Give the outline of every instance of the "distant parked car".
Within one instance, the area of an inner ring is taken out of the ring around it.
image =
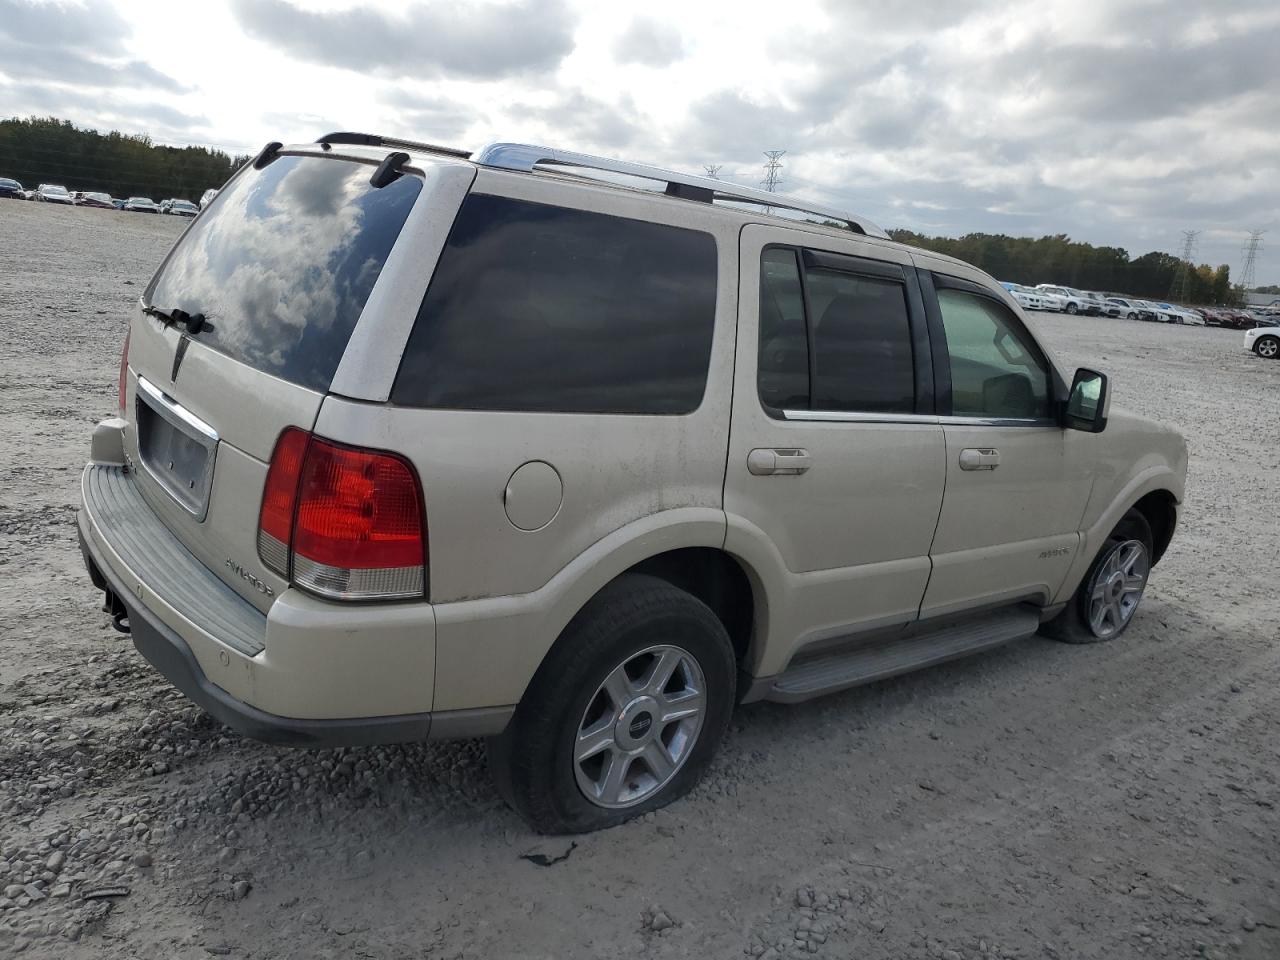
[[[1134,320],[1147,319],[1143,315],[1145,311],[1140,306],[1138,301],[1120,297],[1107,297],[1104,302],[1104,311],[1107,315],[1123,319]]]
[[[0,178],[0,198],[7,199],[25,199],[25,192],[20,182],[9,178]]]
[[[1267,359],[1276,359],[1280,354],[1280,321],[1272,321],[1270,326],[1259,326],[1245,332],[1244,341],[1245,348],[1253,351],[1260,357]]]
[[[131,197],[126,200],[123,206],[124,211],[139,212],[160,213],[159,208],[157,204],[149,198],[139,197]]]
[[[112,209],[114,202],[110,195],[102,192],[84,192],[77,201],[77,205],[87,207]]]
[[[161,212],[173,215],[189,217],[195,217],[200,211],[196,205],[186,200],[175,199],[167,202],[167,206],[162,206]]]
[[[64,186],[51,184],[41,184],[37,187],[35,199],[40,202],[46,202],[73,205],[73,198]]]
[[[1040,284],[1035,288],[1044,294],[1055,298],[1062,305],[1058,308],[1071,315],[1089,312],[1086,300],[1081,292],[1067,287],[1048,284]]]
[[[1142,319],[1165,323],[1170,323],[1177,322],[1170,310],[1154,302],[1146,300],[1135,301],[1144,312]]]
[[[1045,301],[1038,290],[1010,282],[1000,282],[1004,287],[1025,310],[1033,310],[1042,311],[1048,309]]]
[[[1077,290],[1077,292],[1084,302],[1084,312],[1094,315],[1102,316],[1106,314],[1106,296],[1101,293],[1093,291]]]
[[[1179,322],[1191,325],[1205,326],[1207,323],[1206,319],[1202,312],[1196,308],[1174,305],[1173,310],[1180,317]]]
[[[212,201],[219,191],[215,188],[210,188],[203,193],[200,199],[199,205],[202,210]]]
[[[121,210],[124,208],[126,201],[123,199],[112,199],[112,206],[117,210]]]

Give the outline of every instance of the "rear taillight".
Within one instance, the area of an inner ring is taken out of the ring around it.
[[[120,360],[118,376],[118,408],[122,413],[126,407],[126,402],[128,367],[128,356],[131,331],[127,329]]]
[[[315,594],[334,599],[382,599],[420,597],[425,594],[426,540],[420,485],[411,464],[397,455],[336,444],[292,427],[283,432],[275,447],[264,490],[258,536],[259,556],[268,567]]]

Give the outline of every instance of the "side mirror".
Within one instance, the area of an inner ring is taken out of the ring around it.
[[[1102,373],[1085,368],[1081,368],[1076,371],[1063,415],[1063,427],[1093,433],[1101,432],[1106,428],[1108,405],[1108,378]]]

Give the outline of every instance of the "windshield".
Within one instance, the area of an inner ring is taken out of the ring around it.
[[[67,191],[65,187],[52,185],[49,185],[44,188],[44,192],[54,194],[67,194]]]
[[[196,339],[254,368],[312,389],[327,390],[358,317],[423,185],[418,177],[404,175],[381,189],[370,186],[371,166],[332,158],[283,156],[261,170],[246,169],[224,188],[182,239],[151,286],[146,302],[167,312],[177,308],[206,320]]]

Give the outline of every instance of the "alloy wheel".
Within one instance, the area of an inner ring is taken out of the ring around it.
[[[678,646],[657,645],[633,654],[609,673],[593,695],[577,728],[572,760],[579,789],[587,799],[598,806],[615,809],[629,807],[644,801],[671,781],[692,752],[702,728],[707,706],[704,673],[692,655]]]
[[[1093,580],[1093,588],[1089,597],[1089,625],[1094,636],[1100,639],[1107,639],[1119,633],[1133,617],[1145,588],[1149,571],[1149,561],[1145,544],[1138,539],[1130,539],[1117,544],[1103,562]]]
[[[1259,340],[1256,350],[1259,355],[1265,358],[1271,359],[1275,358],[1280,351],[1280,340],[1269,337]]]

